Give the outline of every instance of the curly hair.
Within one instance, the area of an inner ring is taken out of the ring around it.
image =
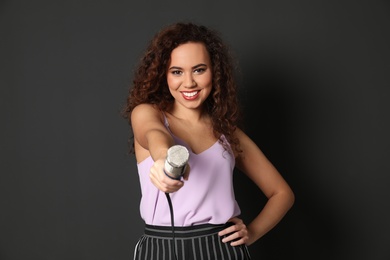
[[[212,82],[212,90],[209,97],[205,101],[205,108],[211,119],[214,136],[219,139],[219,141],[227,150],[227,145],[221,138],[222,133],[237,156],[241,151],[239,144],[239,140],[235,137],[234,133],[237,127],[239,116],[239,108],[237,94],[237,87],[233,72],[234,74],[232,59],[227,47],[222,41],[217,32],[201,25],[196,25],[192,23],[175,23],[163,29],[154,36],[145,52],[137,69],[133,78],[133,84],[129,92],[127,99],[127,104],[123,111],[123,116],[128,119],[130,124],[130,115],[133,109],[138,105],[144,103],[152,104],[162,111],[166,111],[173,104],[174,99],[170,93],[167,82],[167,69],[169,65],[172,51],[180,45],[190,42],[204,43],[210,57],[213,77]]]

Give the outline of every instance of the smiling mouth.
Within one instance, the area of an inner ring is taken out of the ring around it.
[[[181,92],[183,96],[185,99],[190,100],[195,99],[198,95],[200,91],[198,89],[197,91],[185,92]]]

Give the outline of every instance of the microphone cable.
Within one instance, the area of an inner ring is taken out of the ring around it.
[[[171,243],[172,253],[174,257],[174,260],[177,260],[176,251],[176,241],[175,236],[174,219],[174,215],[172,203],[169,193],[165,193],[169,205],[171,221],[172,233],[172,238]]]
[[[168,149],[167,153],[167,157],[164,166],[164,172],[166,176],[174,180],[179,180],[183,175],[185,171],[189,156],[189,153],[186,147],[179,145],[174,145]],[[165,193],[169,205],[171,221],[172,233],[172,241],[171,239],[172,245],[171,244],[172,252],[173,257],[174,255],[174,260],[177,260],[176,249],[175,227],[174,222],[174,213],[171,199],[169,193]],[[166,171],[172,174],[172,176],[168,175]]]

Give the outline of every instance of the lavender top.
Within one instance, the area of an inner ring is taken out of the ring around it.
[[[188,145],[183,141],[171,133],[176,143],[185,146],[189,150],[190,156],[189,160],[190,170],[189,178],[184,185],[179,191],[170,194],[174,210],[175,226],[187,226],[210,223],[211,224],[222,224],[227,222],[231,218],[240,214],[240,210],[235,198],[233,187],[233,171],[235,164],[235,160],[231,152],[226,151],[218,141],[208,149],[198,154],[193,153]],[[137,164],[142,195],[140,205],[140,210],[141,216],[146,224],[152,225],[167,226],[171,225],[169,207],[165,194],[156,188],[149,179],[149,175],[150,169],[153,164],[153,158],[149,157]],[[169,131],[169,126],[166,119],[166,126]],[[225,141],[227,140],[222,136]]]

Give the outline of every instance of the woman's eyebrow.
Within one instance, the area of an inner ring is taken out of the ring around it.
[[[198,64],[192,67],[192,69],[194,69],[205,66],[206,68],[207,66],[207,65],[203,63],[199,63],[201,64]],[[182,68],[177,66],[173,66],[168,69],[170,70],[174,70],[178,69],[181,70]]]
[[[194,69],[199,67],[203,67],[203,66],[207,67],[207,65],[202,63],[197,65],[196,65],[191,68]]]

